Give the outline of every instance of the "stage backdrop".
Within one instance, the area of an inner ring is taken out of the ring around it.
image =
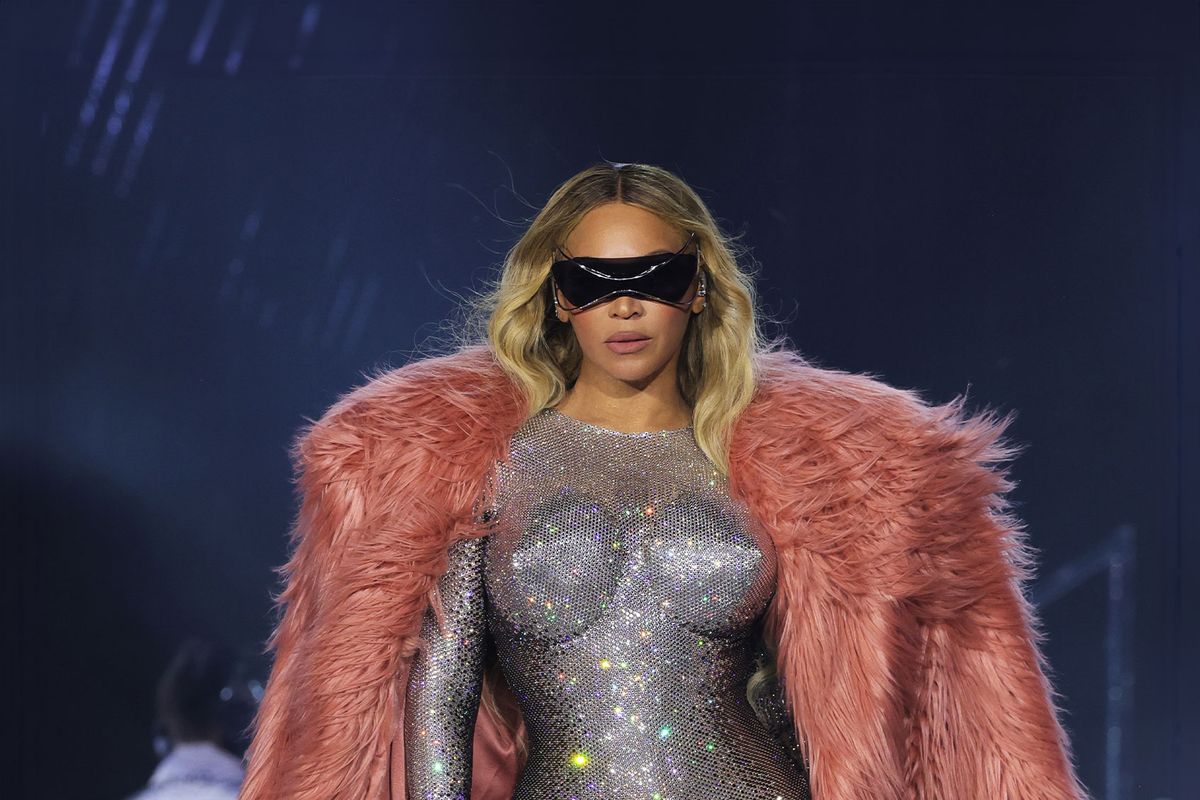
[[[87,0],[3,3],[5,368],[2,424],[4,485],[12,494],[5,587],[18,674],[8,686],[19,740],[7,782],[23,798],[119,798],[150,773],[153,683],[184,636],[203,635],[241,647],[261,681],[269,666],[261,654],[294,507],[287,450],[294,431],[371,372],[418,355],[461,296],[479,288],[557,183],[598,159],[658,163],[696,185],[725,226],[750,247],[764,307],[818,365],[871,373],[940,403],[968,390],[970,407],[1018,411],[1011,435],[1024,444],[1014,496],[1039,554],[1038,601],[1052,670],[1083,777],[1099,799],[1194,797],[1197,741],[1196,645],[1197,523],[1197,16],[1195,3],[1081,4],[778,3],[757,8],[482,4]]]

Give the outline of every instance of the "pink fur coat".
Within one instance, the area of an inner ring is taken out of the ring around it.
[[[868,376],[815,367],[793,351],[761,356],[759,389],[731,435],[729,488],[770,531],[778,554],[778,584],[766,628],[816,800],[1062,800],[1087,796],[1075,775],[1040,651],[1038,624],[1021,590],[1033,563],[1021,524],[1009,509],[1006,463],[1016,451],[1001,437],[1010,419],[963,413],[963,396],[941,407]],[[454,539],[482,533],[474,524],[488,472],[527,413],[518,391],[484,345],[390,370],[349,393],[297,437],[293,452],[301,501],[278,605],[282,616],[268,644],[276,659],[257,717],[242,800],[404,799],[402,719],[408,664],[420,645],[419,630]],[[475,743],[474,799],[510,798],[519,765],[513,739],[486,714],[480,714]]]

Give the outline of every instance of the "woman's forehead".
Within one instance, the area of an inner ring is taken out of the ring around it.
[[[566,238],[565,247],[573,257],[624,258],[656,254],[673,254],[686,242],[686,235],[653,213],[634,206],[614,203],[592,209],[586,214]]]

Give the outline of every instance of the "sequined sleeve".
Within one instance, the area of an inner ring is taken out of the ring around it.
[[[787,708],[778,674],[772,665],[759,680],[759,684],[752,699],[752,705],[761,722],[780,747],[795,763],[800,773],[802,785],[798,787],[802,792],[801,797],[810,798],[808,770],[795,731],[792,718]],[[766,650],[759,646],[759,664],[770,663],[771,659]]]
[[[481,688],[487,631],[483,582],[484,538],[460,541],[449,548],[449,565],[438,586],[444,611],[445,632],[440,631],[432,608],[425,616],[421,634],[429,648],[414,659],[409,678],[405,711],[405,767],[408,797],[426,800],[455,800],[469,797],[472,763],[472,741]]]
[[[767,678],[761,692],[754,703],[764,725],[781,747],[796,763],[802,769],[806,767],[795,733],[790,714],[786,708],[781,686],[775,676]]]

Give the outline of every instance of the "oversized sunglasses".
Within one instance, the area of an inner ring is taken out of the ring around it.
[[[683,252],[696,237],[693,231],[681,248],[673,254],[653,254],[645,256],[621,258],[571,257],[557,247],[554,252],[562,257],[551,264],[552,290],[555,306],[574,314],[621,295],[631,295],[685,309],[696,296],[706,295],[706,283],[703,271],[699,269],[699,247],[692,253]],[[699,271],[701,284],[692,296],[685,296]],[[556,288],[570,305],[560,306]]]

